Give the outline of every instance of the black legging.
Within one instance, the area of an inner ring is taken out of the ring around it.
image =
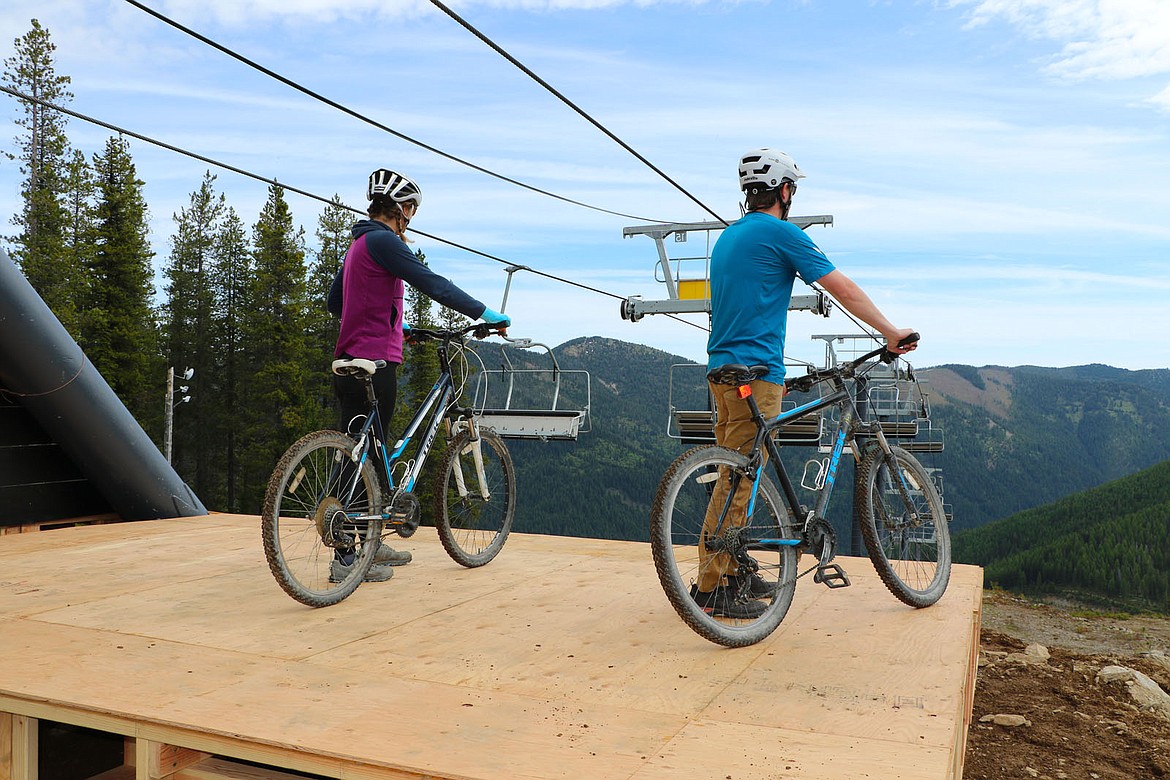
[[[352,377],[333,375],[333,381],[335,394],[338,400],[338,413],[337,429],[343,432],[357,434],[369,409],[364,380]],[[380,421],[384,424],[388,423],[394,413],[397,391],[396,373],[399,363],[388,363],[374,374],[373,383],[376,396],[378,400]],[[385,431],[375,429],[375,434],[385,443]]]

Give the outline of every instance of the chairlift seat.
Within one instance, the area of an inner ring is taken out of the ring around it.
[[[576,410],[496,409],[484,409],[477,414],[480,425],[490,428],[503,438],[576,441],[580,432],[585,412]]]
[[[887,437],[906,438],[916,437],[919,431],[919,426],[916,420],[905,421],[889,420],[884,420],[880,424],[883,432]]]
[[[935,453],[944,451],[944,441],[937,440],[912,440],[904,442],[900,442],[899,446],[903,449],[910,452],[928,452]]]
[[[714,443],[714,412],[710,410],[687,410],[673,409],[672,415],[680,440],[689,443]],[[781,445],[814,445],[820,442],[822,430],[822,420],[820,414],[811,414],[781,426],[776,430],[775,441]]]

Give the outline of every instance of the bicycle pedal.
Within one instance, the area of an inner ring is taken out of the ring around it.
[[[847,574],[839,564],[820,564],[817,568],[814,574],[814,582],[823,584],[832,589],[848,587],[851,583]]]
[[[408,538],[414,534],[420,525],[420,510],[419,503],[415,495],[411,493],[401,493],[395,497],[388,508],[388,524],[395,533],[402,538]]]

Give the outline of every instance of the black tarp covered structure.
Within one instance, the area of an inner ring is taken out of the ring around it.
[[[0,248],[0,385],[9,401],[21,406],[123,521],[205,515],[208,510],[174,470],[6,253]],[[0,498],[0,524],[20,523],[29,510],[12,498],[19,493],[7,490],[8,499]],[[21,502],[35,501],[35,480],[19,492]],[[10,453],[10,459],[28,465],[36,460],[27,454]],[[63,489],[46,481],[44,491]],[[8,447],[20,446],[10,441]]]

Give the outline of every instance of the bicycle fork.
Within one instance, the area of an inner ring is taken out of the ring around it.
[[[482,438],[479,434],[478,428],[473,421],[468,421],[466,425],[469,432],[469,442],[460,453],[460,455],[470,454],[478,483],[479,494],[484,501],[490,501],[491,496],[486,475],[482,453]],[[466,499],[470,494],[463,471],[462,460],[456,457],[453,472],[457,494],[461,500]]]

